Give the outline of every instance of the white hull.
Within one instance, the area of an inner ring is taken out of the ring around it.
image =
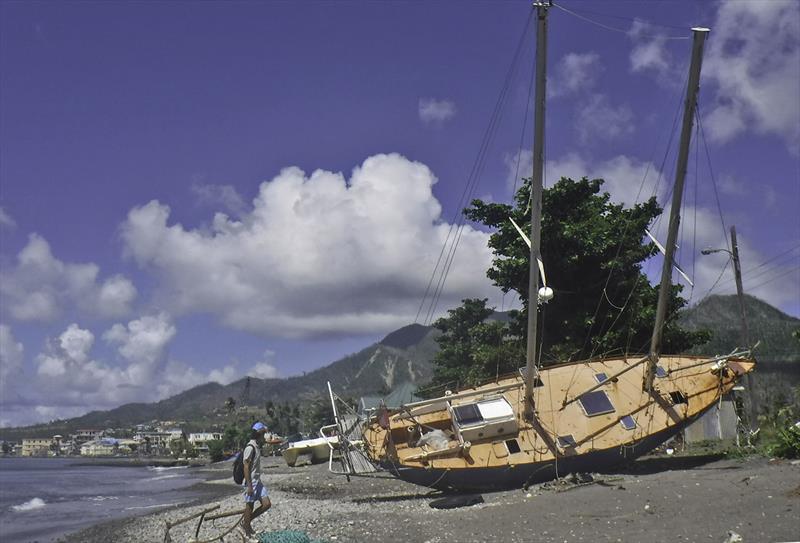
[[[327,461],[330,455],[331,447],[335,448],[338,447],[338,436],[323,437],[290,443],[288,448],[282,452],[283,457],[289,467],[294,467],[300,458],[307,459],[312,463],[321,463]]]

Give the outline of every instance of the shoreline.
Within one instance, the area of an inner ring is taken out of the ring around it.
[[[594,474],[595,482],[587,485],[542,484],[528,489],[483,493],[484,503],[450,510],[433,509],[428,504],[443,494],[390,478],[351,477],[351,482],[327,471],[327,463],[290,469],[280,458],[266,457],[263,475],[274,507],[254,522],[255,531],[297,530],[324,541],[402,543],[488,542],[639,541],[724,541],[729,530],[737,533],[746,541],[793,541],[800,535],[794,521],[800,509],[800,462],[767,460],[763,458],[723,459],[713,455],[694,457],[646,457],[612,474]],[[222,468],[215,469],[222,478],[198,484],[208,487],[208,495],[184,505],[95,525],[57,540],[61,543],[140,543],[164,541],[165,522],[183,518],[220,502],[222,512],[242,508],[241,492]],[[175,541],[185,541],[194,536],[195,520],[169,532]],[[208,538],[237,520],[230,518],[217,521],[217,532],[200,532]]]
[[[153,511],[141,510],[140,514],[135,514],[110,520],[86,527],[79,530],[59,535],[52,542],[57,543],[82,543],[92,541],[116,541],[112,534],[123,532],[131,528],[135,530],[135,524],[144,517],[160,517],[164,514],[174,511],[182,510],[186,508],[203,507],[210,503],[215,503],[230,497],[232,493],[239,495],[238,489],[231,482],[231,486],[220,484],[222,480],[218,478],[199,482],[191,486],[187,490],[194,493],[199,491],[200,495],[183,504],[175,505]],[[163,536],[157,541],[163,541]]]

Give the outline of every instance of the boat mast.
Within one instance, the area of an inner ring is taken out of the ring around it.
[[[660,354],[662,336],[670,294],[672,269],[680,218],[680,207],[682,202],[685,177],[687,168],[689,148],[696,106],[704,43],[709,31],[707,28],[693,28],[693,45],[689,77],[688,82],[674,188],[670,214],[668,234],[665,249],[655,322],[642,389],[647,391],[651,390],[657,364]]]
[[[544,166],[544,141],[545,119],[547,41],[547,16],[551,1],[534,3],[537,9],[537,43],[534,121],[534,129],[530,207],[531,211],[531,223],[528,298],[528,315],[525,382],[525,415],[528,420],[532,418],[534,410],[533,387],[538,375],[536,363],[539,274],[537,263],[540,258],[543,172]]]

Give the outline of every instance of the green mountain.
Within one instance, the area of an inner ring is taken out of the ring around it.
[[[792,335],[800,329],[800,319],[789,316],[770,305],[754,297],[745,295],[745,308],[749,331],[750,343],[760,342],[755,354],[759,362],[768,364],[781,363],[800,363],[800,341]],[[740,307],[737,297],[733,295],[723,296],[714,294],[681,314],[680,321],[685,328],[692,330],[706,329],[712,332],[712,338],[708,343],[695,347],[692,351],[698,354],[727,354],[737,347],[746,347],[742,334]]]
[[[356,397],[385,393],[405,382],[421,385],[428,382],[432,375],[431,361],[438,348],[435,338],[440,332],[434,328],[416,324],[412,324],[388,334],[382,341],[307,374],[283,379],[262,379],[248,377],[224,386],[217,383],[209,383],[195,387],[155,403],[131,403],[106,411],[94,411],[73,419],[21,428],[0,428],[0,439],[14,440],[41,435],[69,434],[80,428],[125,428],[155,420],[188,421],[187,427],[199,429],[221,424],[230,418],[223,407],[228,398],[233,398],[238,407],[254,407],[263,411],[266,401],[300,403],[322,397],[327,398],[327,382],[330,381],[335,391],[342,397]]]

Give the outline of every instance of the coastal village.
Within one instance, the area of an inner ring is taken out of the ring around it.
[[[209,443],[222,441],[222,432],[187,432],[182,429],[180,422],[165,421],[151,424],[140,424],[132,428],[100,429],[79,429],[74,433],[66,436],[58,435],[47,437],[27,438],[18,443],[4,442],[0,445],[4,454],[25,457],[50,457],[73,456],[96,457],[152,456],[161,457],[172,456],[188,458],[209,456]]]

